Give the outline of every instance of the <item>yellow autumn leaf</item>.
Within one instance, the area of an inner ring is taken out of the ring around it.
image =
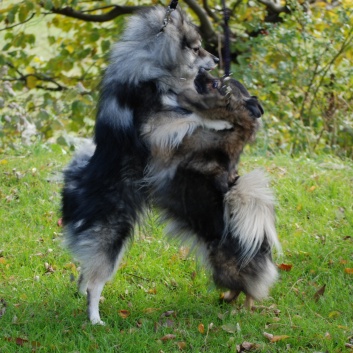
[[[328,317],[331,318],[336,318],[342,314],[338,311],[333,311],[329,313]]]
[[[288,338],[291,336],[285,335],[274,335],[272,339],[271,338],[271,342],[275,342],[283,340]]]
[[[38,81],[36,77],[32,75],[31,75],[29,76],[28,76],[26,80],[27,86],[30,89],[32,89],[36,87],[37,81]]]
[[[345,273],[349,274],[353,274],[353,268],[346,268],[344,269]]]
[[[0,257],[0,264],[6,264],[6,259],[4,257]]]
[[[75,49],[74,48],[72,45],[67,45],[66,47],[67,51],[71,54],[73,53]]]
[[[27,66],[25,70],[28,74],[34,74],[35,73],[35,69],[33,67],[29,66]]]

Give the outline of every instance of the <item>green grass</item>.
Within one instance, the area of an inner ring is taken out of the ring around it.
[[[292,159],[286,156],[244,156],[239,172],[244,173],[258,166],[265,167],[271,176],[278,201],[277,210],[278,231],[283,248],[283,254],[276,263],[292,265],[291,271],[280,271],[280,279],[271,292],[271,296],[253,312],[247,312],[242,307],[243,297],[238,304],[226,305],[219,302],[219,291],[214,288],[205,271],[190,257],[185,257],[185,252],[163,238],[163,230],[152,213],[143,228],[137,229],[134,244],[126,255],[115,279],[105,287],[103,294],[105,299],[101,304],[101,314],[107,325],[103,327],[93,326],[87,321],[85,298],[76,295],[76,285],[72,278],[77,278],[78,271],[70,256],[61,245],[62,229],[58,226],[61,184],[56,178],[70,157],[57,148],[37,147],[0,157],[0,217],[1,221],[0,240],[0,353],[31,352],[179,352],[181,347],[185,352],[236,352],[236,346],[245,341],[256,344],[258,352],[351,352],[345,345],[353,343],[353,275],[345,272],[353,266],[353,163],[324,156],[313,159],[302,158]],[[264,336],[264,332],[283,337],[273,344]],[[325,284],[326,291],[315,300],[315,293]],[[175,335],[169,341],[162,340],[169,334]],[[166,317],[168,310],[174,313]]]

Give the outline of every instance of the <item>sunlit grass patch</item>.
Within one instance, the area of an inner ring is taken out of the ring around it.
[[[0,352],[24,352],[28,351],[49,352],[178,352],[182,350],[190,352],[229,352],[246,351],[244,347],[261,352],[327,352],[350,352],[353,336],[353,274],[348,270],[353,268],[353,163],[324,156],[313,159],[302,158],[292,159],[286,156],[245,156],[240,167],[241,175],[257,167],[264,167],[270,175],[277,198],[277,227],[284,254],[275,258],[280,268],[280,279],[271,292],[271,296],[251,312],[245,311],[240,303],[228,305],[219,303],[219,291],[215,289],[206,272],[195,260],[193,255],[187,256],[188,248],[179,248],[176,243],[167,241],[163,235],[163,227],[157,224],[157,214],[151,212],[144,225],[136,229],[134,242],[124,258],[117,276],[104,288],[100,314],[107,324],[104,328],[93,326],[87,321],[85,298],[77,295],[75,281],[79,275],[78,265],[61,245],[62,229],[58,224],[60,203],[60,172],[71,157],[62,153],[60,148],[35,147],[1,157],[0,208],[1,229],[0,235]]]

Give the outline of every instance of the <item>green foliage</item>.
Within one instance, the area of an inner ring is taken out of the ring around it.
[[[233,66],[234,77],[244,82],[252,92],[257,94],[265,106],[263,146],[272,151],[282,150],[294,153],[305,151],[310,154],[325,151],[348,156],[353,156],[353,71],[351,63],[353,59],[353,12],[349,0],[334,5],[318,1],[304,7],[294,0],[287,2],[289,13],[281,12],[272,23],[267,22],[270,11],[256,1],[231,1],[226,4],[233,10],[230,25],[233,34],[232,51],[237,56]],[[15,146],[20,142],[30,143],[40,139],[69,144],[68,135],[91,136],[94,124],[96,103],[98,99],[98,87],[111,45],[117,38],[123,27],[125,16],[118,16],[113,20],[100,23],[82,20],[55,13],[59,10],[71,8],[82,14],[106,15],[113,7],[109,0],[84,2],[63,0],[31,1],[26,0],[17,2],[3,1],[4,6],[0,11],[0,149]],[[217,0],[208,3],[213,15],[209,19],[217,35],[222,33],[222,15]],[[150,5],[150,2],[130,1],[130,5]],[[199,23],[199,18],[190,10],[195,21]],[[205,44],[212,38],[204,38]],[[183,9],[188,10],[184,3]]]
[[[239,352],[236,347],[245,341],[258,346],[250,352],[348,352],[353,342],[353,319],[352,315],[353,275],[347,270],[353,268],[351,231],[353,224],[352,191],[353,163],[326,156],[316,159],[292,159],[280,154],[272,158],[258,156],[246,157],[240,165],[241,174],[260,166],[266,167],[273,181],[272,185],[277,195],[277,228],[284,252],[282,257],[276,259],[278,264],[287,264],[292,270],[280,272],[280,279],[275,285],[268,299],[257,304],[257,310],[248,313],[242,306],[244,297],[237,303],[229,305],[219,303],[219,292],[211,286],[209,276],[195,262],[194,255],[187,256],[188,247],[181,248],[163,238],[163,227],[159,226],[154,215],[149,216],[145,225],[136,230],[135,241],[124,257],[116,277],[104,287],[101,314],[107,324],[105,327],[93,326],[87,321],[86,298],[77,295],[75,280],[78,276],[78,265],[62,245],[62,228],[58,225],[61,187],[60,173],[70,158],[58,145],[42,146],[35,145],[1,155],[0,161],[0,217],[2,224],[0,243],[0,351],[5,353],[26,352],[161,352],[180,352],[179,347],[184,347],[184,352]],[[277,342],[271,343],[264,332],[281,337]],[[315,294],[325,285],[326,291],[316,299]]]
[[[254,86],[268,113],[264,116],[267,138],[267,146],[274,151],[279,149],[296,153],[300,151],[314,152],[323,151],[353,156],[353,106],[349,103],[353,101],[353,69],[351,63],[353,59],[353,10],[344,7],[331,11],[322,11],[321,6],[313,7],[311,13],[303,12],[300,7],[295,8],[291,15],[284,15],[282,24],[269,25],[260,37],[250,40],[252,51],[238,56],[239,65],[235,69],[236,74],[249,86]]]

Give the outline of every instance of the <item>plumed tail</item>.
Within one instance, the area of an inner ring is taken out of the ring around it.
[[[265,241],[268,244],[271,250],[274,246],[279,252],[281,248],[275,228],[275,214],[274,209],[275,199],[271,190],[268,186],[268,178],[262,170],[257,169],[243,176],[239,177],[235,185],[227,193],[225,199],[225,212],[224,216],[227,227],[227,236],[233,236],[238,240],[240,247],[240,256],[239,260],[244,266],[252,260],[256,255]]]

